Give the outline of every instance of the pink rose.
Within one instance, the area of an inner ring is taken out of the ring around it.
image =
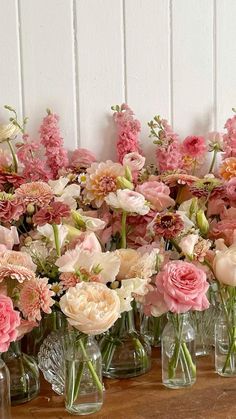
[[[207,150],[206,144],[204,138],[199,136],[190,136],[186,137],[182,144],[182,147],[183,153],[189,154],[188,155],[195,158],[203,155]]]
[[[151,208],[157,211],[161,211],[173,205],[175,205],[175,201],[169,196],[170,192],[170,191],[169,187],[164,184],[164,183],[156,181],[148,181],[136,187],[136,191],[142,194],[146,199],[148,201],[151,203]]]
[[[90,151],[84,148],[77,148],[72,154],[70,161],[70,166],[71,166],[76,169],[80,168],[81,167],[86,168],[90,166],[93,162],[96,162],[96,158],[94,154]]]
[[[170,311],[176,313],[183,313],[192,310],[202,311],[209,307],[209,303],[206,295],[209,285],[207,281],[205,272],[192,264],[184,261],[172,261],[167,264],[162,272],[159,272],[156,278],[156,282],[157,290],[160,294],[166,306],[166,311]]]
[[[0,294],[0,352],[4,352],[7,351],[11,341],[15,341],[17,337],[17,328],[20,324],[20,316],[19,312],[15,311],[13,308],[12,300],[7,296]]]

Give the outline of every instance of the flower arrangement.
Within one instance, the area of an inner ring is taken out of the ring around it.
[[[235,302],[233,269],[228,275],[224,269],[225,257],[233,263],[236,224],[234,219],[236,202],[236,157],[235,152],[236,114],[225,123],[226,133],[212,132],[205,139],[201,136],[189,136],[181,141],[166,120],[157,115],[148,123],[151,138],[156,148],[156,164],[146,164],[139,139],[141,125],[127,104],[112,107],[117,131],[117,161],[98,162],[93,153],[85,149],[76,149],[70,157],[65,150],[59,128],[59,117],[48,110],[40,128],[39,141],[33,141],[27,133],[27,119],[20,125],[15,109],[5,106],[11,112],[10,123],[0,127],[0,142],[8,144],[9,154],[5,149],[0,151],[0,233],[1,237],[0,260],[0,293],[2,308],[6,303],[9,320],[9,330],[6,335],[0,333],[0,347],[7,349],[7,343],[16,338],[16,331],[21,322],[24,333],[40,321],[42,312],[48,313],[53,309],[61,310],[66,316],[70,325],[85,334],[104,334],[125,313],[130,313],[135,302],[148,315],[158,316],[167,312],[172,313],[179,337],[170,365],[172,376],[179,353],[185,351],[185,357],[191,365],[191,360],[181,339],[181,328],[180,313],[205,310],[210,305],[207,296],[209,284],[216,283],[227,319]],[[235,336],[235,325],[229,333],[229,354],[236,353]],[[111,362],[114,344],[105,348],[107,366]],[[205,170],[207,153],[212,153],[212,162]],[[216,168],[216,159],[218,152],[221,156],[220,166]],[[230,248],[218,251],[221,243]],[[101,301],[100,307],[96,299],[99,293]]]

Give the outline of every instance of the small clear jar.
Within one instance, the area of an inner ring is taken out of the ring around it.
[[[64,338],[65,358],[65,407],[68,412],[75,415],[86,415],[94,413],[101,409],[103,402],[102,366],[102,359],[100,350],[96,342],[94,337],[71,332]]]
[[[165,327],[162,334],[162,381],[165,386],[171,388],[177,388],[188,387],[195,383],[196,379],[195,347],[195,332],[190,322],[189,313],[179,314],[168,313],[167,318],[168,318],[168,322]]]
[[[4,362],[0,356],[0,418],[3,419],[11,419],[10,407],[11,403],[10,402],[10,378],[9,371],[5,363]]]
[[[227,317],[222,306],[221,311],[215,325],[215,368],[217,373],[222,376],[228,377],[236,375],[236,305],[227,309]]]

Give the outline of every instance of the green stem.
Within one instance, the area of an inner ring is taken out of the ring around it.
[[[56,248],[57,256],[60,257],[61,255],[61,251],[59,239],[59,232],[58,225],[56,224],[52,224],[53,231],[54,235],[55,246]]]
[[[218,150],[214,149],[213,154],[213,156],[211,164],[209,169],[209,173],[212,173],[213,171],[213,170],[215,163]]]
[[[6,141],[10,150],[12,156],[13,162],[14,172],[17,173],[18,169],[18,163],[16,155],[13,147],[11,143],[10,139],[7,139]]]
[[[171,239],[169,240],[170,242],[181,255],[182,251],[182,250],[178,244],[174,239]]]
[[[126,223],[127,213],[124,211],[123,210],[122,216],[122,220],[121,237],[121,248],[126,248]]]
[[[103,392],[103,387],[101,381],[100,381],[98,376],[91,361],[88,358],[88,354],[87,356],[86,350],[83,343],[82,339],[79,339],[79,344],[82,352],[87,364],[92,377],[97,386],[98,390],[101,392]]]

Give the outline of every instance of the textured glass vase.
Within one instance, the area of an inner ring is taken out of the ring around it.
[[[102,355],[103,363],[103,375],[110,378],[125,378],[134,377],[145,373],[151,368],[151,349],[150,344],[146,336],[142,335],[135,330],[134,321],[133,310],[122,313],[121,317],[116,322],[112,328],[103,336],[99,343]]]
[[[235,304],[232,308],[228,308],[228,315],[226,316],[222,306],[221,312],[216,322],[215,327],[215,368],[217,373],[222,376],[228,377],[236,375],[236,307]]]
[[[218,315],[218,307],[211,305],[207,310],[201,311],[195,311],[191,312],[191,321],[195,331],[195,340],[196,356],[202,356],[207,355],[210,353],[214,340],[214,335],[215,323],[217,319]]]
[[[11,418],[10,405],[10,376],[9,371],[4,361],[3,361],[0,356],[0,418],[3,419],[9,419]]]
[[[37,364],[35,360],[31,356],[27,355],[21,351],[21,347],[20,342],[12,342],[9,347],[8,351],[1,355],[9,370],[10,377],[11,403],[14,405],[26,402],[34,398],[38,395],[40,388],[39,376],[39,372]]]
[[[161,342],[161,337],[164,327],[166,323],[166,315],[164,315],[157,317],[151,316],[147,316],[144,314],[141,315],[140,327],[140,331],[142,335],[146,336],[149,342],[152,347],[156,347],[160,346]]]
[[[163,330],[162,339],[162,381],[165,386],[171,388],[179,388],[191,386],[196,380],[195,348],[195,335],[194,330],[190,323],[188,313],[180,314],[176,314],[168,313],[168,322]]]
[[[102,359],[100,350],[94,337],[72,332],[66,336],[64,341],[65,355],[65,390],[64,394],[65,398],[65,406],[67,411],[76,415],[84,415],[91,414],[101,409],[103,402],[102,368]]]

